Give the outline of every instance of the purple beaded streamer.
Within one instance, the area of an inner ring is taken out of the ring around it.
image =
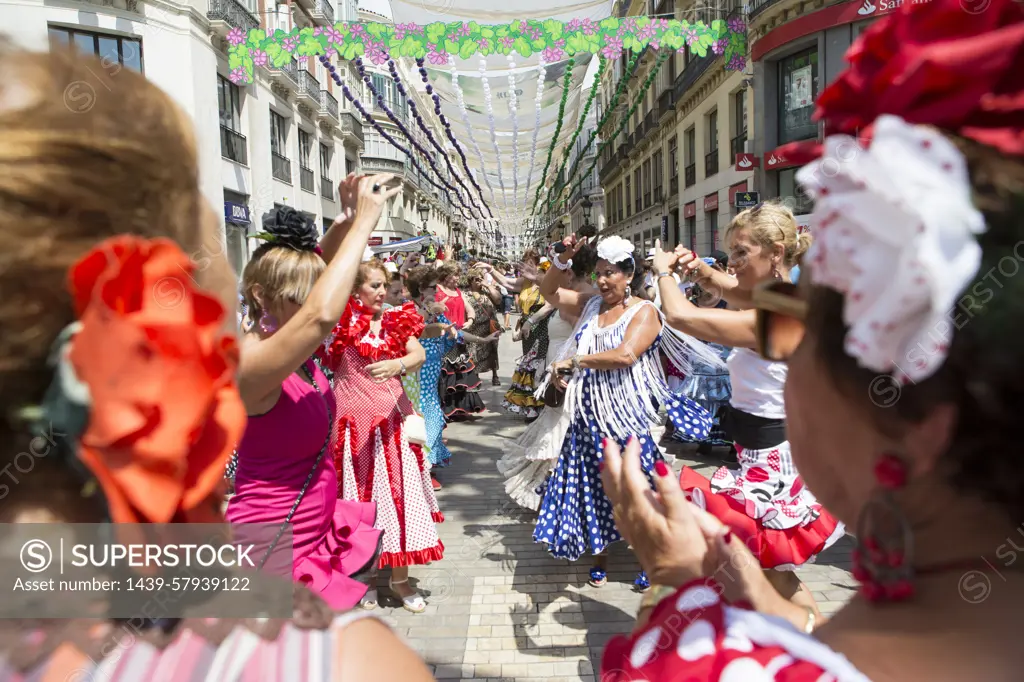
[[[391,76],[401,94],[405,96],[410,110],[419,127],[426,135],[431,144],[443,157],[451,175],[465,192],[466,196],[482,218],[485,213],[474,200],[471,192],[456,171],[447,152],[441,147],[425,124],[418,110],[415,102],[410,98],[400,77],[393,59],[388,59],[388,65]],[[428,84],[428,93],[433,89]],[[439,114],[439,107],[435,107],[435,111]],[[488,207],[488,213],[492,215]]]
[[[454,146],[460,156],[462,164],[470,181],[476,189],[485,208],[487,208],[489,215],[493,219],[494,215],[484,198],[482,189],[469,169],[468,160],[461,146],[457,141],[445,116],[440,111],[439,98],[435,100],[435,110],[445,130],[447,136]],[[428,81],[428,75],[424,65],[424,58],[417,58],[416,60],[422,80],[432,92],[432,88]]]

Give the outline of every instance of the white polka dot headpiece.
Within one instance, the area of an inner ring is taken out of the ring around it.
[[[845,351],[865,368],[890,374],[898,381],[918,381],[933,375],[945,361],[952,338],[954,305],[980,269],[982,251],[975,237],[985,231],[984,217],[973,205],[966,161],[960,151],[934,128],[909,124],[897,116],[884,115],[876,119],[871,147],[865,148],[855,138],[841,134],[826,138],[824,156],[800,170],[796,178],[816,203],[810,223],[814,240],[808,254],[813,282],[844,294],[844,320],[848,327]]]

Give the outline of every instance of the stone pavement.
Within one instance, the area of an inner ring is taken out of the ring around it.
[[[504,493],[503,479],[494,465],[504,452],[503,439],[516,437],[526,426],[500,409],[501,399],[508,386],[521,347],[508,335],[500,341],[501,387],[490,386],[490,375],[483,377],[482,396],[490,412],[476,422],[453,424],[445,431],[453,454],[453,466],[439,471],[444,487],[437,496],[446,520],[438,529],[446,549],[443,561],[410,569],[412,584],[424,594],[429,606],[424,614],[411,614],[387,594],[386,579],[381,580],[382,617],[427,661],[437,679],[510,681],[595,682],[602,649],[612,636],[630,631],[641,596],[631,588],[639,565],[621,542],[610,550],[608,584],[598,590],[587,585],[590,563],[586,557],[575,564],[551,558],[543,547],[532,542],[533,515],[514,504]],[[831,614],[853,594],[855,583],[849,573],[851,545],[848,537],[820,557],[819,564],[800,569],[799,575],[812,591],[824,614]],[[687,464],[708,475],[718,465],[716,460],[695,459],[693,447],[674,443],[667,448],[677,457],[676,470]]]

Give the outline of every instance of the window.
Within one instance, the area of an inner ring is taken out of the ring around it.
[[[713,110],[708,116],[708,152],[718,151],[718,123],[717,110]]]
[[[715,250],[719,248],[718,210],[712,210],[705,213],[710,235],[710,245],[709,250]]]
[[[811,213],[813,208],[813,201],[809,198],[795,179],[797,169],[791,168],[779,171],[779,197],[781,197],[785,205],[791,209],[795,215],[802,215]]]
[[[238,87],[222,76],[218,74],[218,88],[219,110],[221,125],[235,132],[240,132],[241,95]]]
[[[747,134],[746,88],[737,92],[734,96],[734,128],[736,135],[746,138]]]
[[[644,209],[650,208],[651,202],[651,159],[649,158],[642,164],[643,190],[643,205]]]
[[[690,165],[695,163],[696,156],[695,133],[695,128],[692,127],[685,132],[685,138],[686,146],[685,144],[686,165]]]
[[[695,215],[685,219],[686,229],[686,236],[688,247],[691,251],[696,251],[696,219]]]
[[[653,190],[654,188],[653,201],[656,203],[660,202],[662,198],[663,159],[663,151],[660,149],[654,153],[652,164],[653,180]]]
[[[50,26],[48,31],[51,46],[66,46],[71,45],[80,52],[93,54],[101,58],[104,68],[108,70],[125,66],[139,72],[143,71],[142,49],[141,40],[134,38],[115,36],[74,29]]]
[[[271,145],[272,153],[276,154],[282,157],[287,157],[287,131],[288,127],[287,120],[282,116],[272,111],[270,112],[271,134]]]
[[[779,143],[784,144],[795,141],[817,137],[817,125],[811,118],[814,108],[814,102],[818,94],[818,56],[816,47],[779,61],[778,71],[780,83],[779,111]]]
[[[634,202],[635,212],[638,213],[642,210],[642,198],[641,194],[642,184],[642,168],[638,166],[634,172]]]
[[[331,177],[330,167],[331,157],[331,148],[321,143],[319,146],[320,160],[320,167],[321,177],[329,180]]]
[[[673,136],[669,141],[669,162],[670,178],[676,178],[678,174],[677,143],[677,137]]]
[[[300,167],[307,169],[311,166],[310,159],[312,147],[312,136],[306,131],[301,129],[298,130],[299,150],[299,155]]]
[[[631,185],[631,179],[627,176],[625,179],[625,187],[626,217],[630,217],[630,207]],[[637,190],[639,193],[639,186]]]

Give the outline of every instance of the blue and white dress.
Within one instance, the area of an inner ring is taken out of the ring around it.
[[[698,359],[693,364],[693,369],[674,391],[678,395],[692,399],[712,416],[713,422],[712,430],[705,439],[698,440],[689,435],[682,426],[673,422],[676,430],[672,438],[684,442],[704,442],[714,445],[733,445],[728,435],[722,430],[720,423],[721,412],[729,403],[732,394],[730,376],[727,368],[710,365]],[[723,362],[727,361],[732,349],[721,345],[712,343],[708,345],[716,351]]]
[[[445,334],[439,337],[419,340],[426,353],[426,359],[420,371],[420,409],[425,422],[427,439],[425,447],[431,466],[444,467],[450,463],[451,453],[443,441],[443,431],[446,425],[438,390],[439,380],[444,356],[458,344],[458,340]],[[437,316],[436,322],[447,325],[452,323],[442,314]]]
[[[621,538],[612,518],[611,505],[606,496],[598,472],[598,465],[603,456],[600,445],[603,438],[615,439],[622,447],[633,434],[640,440],[642,466],[649,476],[656,460],[664,458],[660,448],[651,436],[652,427],[660,425],[659,406],[664,404],[675,422],[696,438],[705,438],[711,429],[711,417],[705,410],[684,396],[675,396],[669,391],[660,360],[659,350],[683,371],[690,371],[694,359],[699,358],[713,365],[721,360],[705,344],[663,325],[656,340],[631,367],[613,370],[585,370],[575,373],[566,390],[565,409],[572,414],[570,425],[562,443],[560,454],[547,481],[533,537],[535,542],[546,544],[553,557],[576,561],[585,553],[599,554]],[[559,358],[605,352],[622,346],[629,323],[642,309],[653,304],[646,301],[631,307],[610,327],[598,327],[598,319],[601,297],[594,297],[586,305],[574,333]],[[538,393],[546,388],[549,376],[541,383]]]

